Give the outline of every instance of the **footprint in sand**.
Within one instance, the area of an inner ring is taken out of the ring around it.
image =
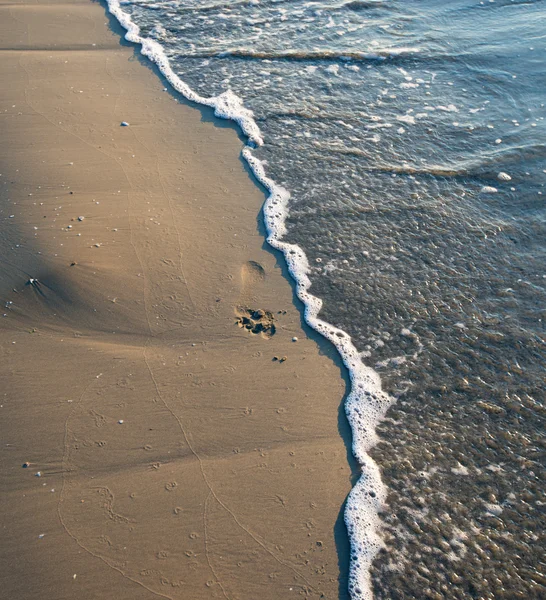
[[[241,328],[247,329],[250,333],[259,334],[263,337],[268,338],[275,334],[274,318],[271,312],[258,308],[251,307],[255,304],[257,288],[263,283],[266,277],[266,273],[264,267],[259,263],[255,261],[248,261],[242,265],[241,270],[242,289],[239,301],[239,305],[235,308],[236,322]]]
[[[272,337],[276,331],[276,327],[274,323],[275,318],[271,312],[260,309],[253,309],[246,306],[237,306],[235,312],[237,317],[236,322],[239,327],[244,328],[251,333],[258,334],[267,339]]]
[[[248,261],[242,265],[241,270],[242,289],[241,294],[241,299],[247,300],[251,298],[255,292],[256,287],[263,283],[266,277],[266,273],[264,267],[259,263],[255,261]]]

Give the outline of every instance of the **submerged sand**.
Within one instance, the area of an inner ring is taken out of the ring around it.
[[[258,218],[265,193],[252,181],[240,158],[242,143],[233,127],[171,96],[159,76],[108,28],[104,6],[80,2],[0,3],[0,193],[1,313],[0,321],[2,541],[0,545],[0,585],[3,597],[19,600],[53,598],[285,599],[290,597],[335,598],[346,596],[347,540],[342,521],[342,505],[352,483],[341,408],[345,385],[332,350],[305,331],[280,259],[265,246]],[[254,319],[251,328],[241,317]]]

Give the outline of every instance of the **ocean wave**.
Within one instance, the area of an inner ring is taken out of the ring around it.
[[[329,61],[352,61],[359,62],[384,60],[388,59],[415,55],[420,52],[420,48],[402,48],[376,49],[372,52],[352,51],[308,50],[286,50],[282,51],[256,50],[241,48],[236,48],[219,51],[211,49],[185,53],[176,53],[177,58],[239,58],[265,60],[314,61],[318,60]]]
[[[318,5],[317,8],[324,10],[329,10],[331,11],[348,9],[354,11],[366,10],[378,8],[386,6],[388,4],[383,0],[345,0],[333,5]]]

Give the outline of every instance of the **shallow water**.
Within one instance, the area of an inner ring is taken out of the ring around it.
[[[543,1],[317,1],[129,1],[121,4],[144,35],[161,43],[176,74],[196,92],[207,98],[232,89],[253,112],[265,143],[253,152],[265,165],[267,176],[291,192],[285,240],[303,248],[309,261],[310,292],[324,301],[320,317],[349,334],[365,363],[380,373],[384,389],[397,399],[379,428],[380,442],[372,451],[390,495],[382,517],[385,545],[371,569],[375,598],[546,598],[544,566],[544,442],[546,234],[546,110],[546,8]]]

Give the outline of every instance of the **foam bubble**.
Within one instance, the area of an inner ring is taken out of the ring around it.
[[[242,100],[230,90],[215,97],[203,97],[192,90],[174,72],[162,47],[158,42],[140,35],[140,29],[121,8],[119,0],[107,0],[110,12],[127,31],[125,39],[141,46],[141,53],[155,63],[174,89],[191,101],[214,108],[216,116],[237,122],[250,142],[241,152],[257,178],[270,192],[263,209],[268,243],[283,253],[290,273],[296,282],[296,294],[304,305],[304,316],[308,325],[324,336],[335,346],[350,374],[351,390],[344,407],[353,433],[352,449],[363,473],[349,495],[344,515],[351,546],[351,558],[349,580],[349,590],[353,600],[372,600],[370,565],[383,543],[379,535],[380,520],[378,514],[386,499],[386,490],[381,480],[379,469],[367,452],[377,441],[376,428],[394,399],[381,390],[380,375],[363,363],[361,356],[346,333],[318,318],[323,302],[308,292],[311,282],[308,276],[310,269],[307,257],[299,246],[281,241],[285,234],[290,194],[287,190],[266,176],[264,163],[253,155],[251,147],[264,144],[261,133],[251,111],[244,107]],[[398,119],[410,123],[415,122],[413,117],[406,115]]]
[[[405,115],[399,115],[395,118],[399,121],[409,124],[415,124],[415,117],[407,114]]]

